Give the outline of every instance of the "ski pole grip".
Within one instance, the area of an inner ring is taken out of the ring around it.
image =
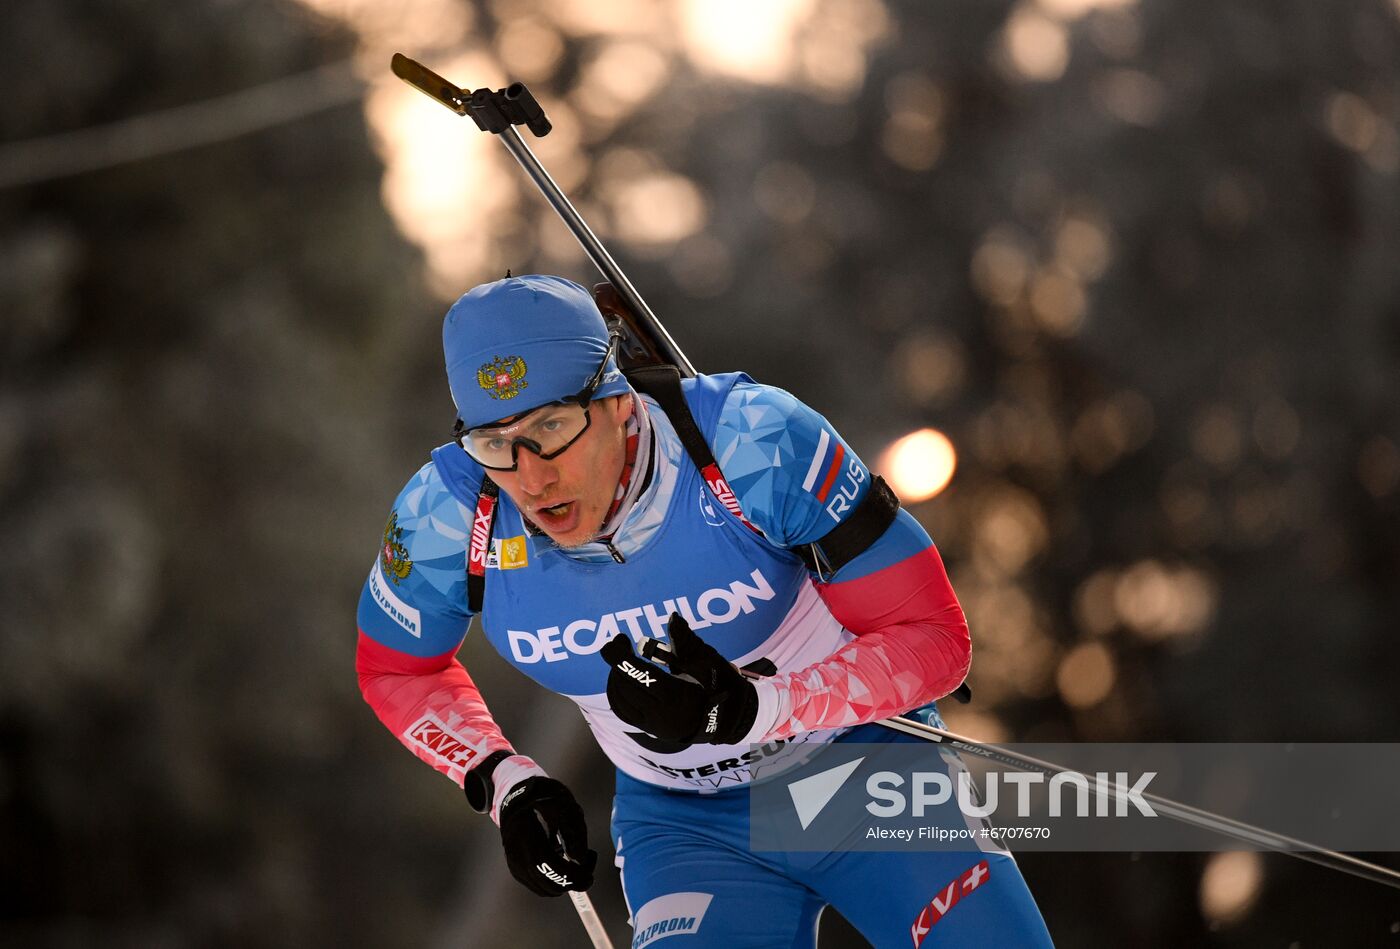
[[[668,665],[673,656],[670,648],[657,639],[647,638],[643,642],[641,651],[643,658],[661,665]]]

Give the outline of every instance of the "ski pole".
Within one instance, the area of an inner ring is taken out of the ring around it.
[[[1281,853],[1400,890],[1400,872],[1333,850],[1315,845],[1201,809],[1173,801],[1149,792],[1139,792],[1139,796],[1157,811],[1182,823],[1219,833],[1271,851]],[[1018,753],[997,745],[978,742],[943,729],[904,717],[900,716],[878,721],[880,725],[1020,770],[1040,773],[1049,777],[1060,774],[1077,777],[1088,783],[1089,779],[1078,771],[1040,759]],[[1116,783],[1106,787],[1114,801],[1126,800],[1126,794]]]
[[[1400,890],[1400,872],[1339,852],[1165,798],[1150,792],[1137,792],[1157,812],[1183,823],[1234,838],[1270,851],[1284,854]],[[901,715],[873,722],[881,726],[1024,771],[1037,772],[1049,777],[1061,774],[1078,778],[1087,785],[1091,782],[1087,776],[1073,769],[991,744],[979,742],[943,729]],[[659,640],[649,639],[643,643],[642,656],[666,666],[671,655],[669,647]],[[1115,802],[1132,803],[1125,791],[1115,783],[1104,787]],[[748,678],[760,678],[773,673],[753,671],[754,662],[739,671]],[[777,670],[769,660],[761,660],[772,670]]]
[[[569,890],[568,894],[579,918],[587,933],[594,949],[613,949],[613,946],[593,905],[591,899],[585,891]],[[566,858],[571,856],[561,834],[556,834],[556,842]]]
[[[569,895],[573,905],[590,939],[594,949],[614,949],[613,944],[607,934],[587,892],[574,891],[570,890]]]

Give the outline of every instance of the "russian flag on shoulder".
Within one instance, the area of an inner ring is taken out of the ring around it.
[[[844,445],[838,440],[831,439],[829,432],[823,427],[814,456],[802,486],[804,491],[813,492],[819,501],[825,501],[840,471],[845,452]]]

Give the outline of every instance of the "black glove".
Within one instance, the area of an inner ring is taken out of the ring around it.
[[[499,825],[508,866],[513,876],[530,890],[542,896],[556,897],[568,890],[585,891],[592,885],[597,853],[587,847],[587,828],[582,810],[566,786],[551,777],[533,776],[522,781],[507,793],[500,808]]]
[[[754,687],[735,667],[691,630],[685,620],[676,612],[669,621],[670,656],[667,669],[636,655],[630,637],[621,633],[602,648],[600,655],[612,667],[606,687],[610,707],[621,720],[661,739],[691,743],[733,744],[741,740],[751,729],[756,718],[758,701]]]

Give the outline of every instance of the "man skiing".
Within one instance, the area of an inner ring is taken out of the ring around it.
[[[748,848],[748,787],[763,760],[800,743],[900,741],[901,735],[868,723],[926,705],[960,685],[971,661],[967,624],[930,538],[822,417],[788,394],[735,373],[680,380],[617,371],[612,337],[586,289],[560,277],[524,275],[476,287],[453,304],[443,325],[447,374],[459,418],[455,441],[439,448],[399,495],[360,602],[357,666],[363,696],[386,726],[418,756],[464,787],[469,803],[498,822],[510,872],[542,896],[589,888],[595,864],[582,812],[569,790],[506,741],[456,654],[474,613],[499,654],[538,683],[575,701],[618,774],[612,832],[637,945],[679,934],[703,946],[812,946],[819,912],[830,903],[875,945],[1045,946],[1050,938],[1014,862],[1004,851],[796,854],[755,853]],[[639,648],[653,639],[666,645],[666,660]]]

